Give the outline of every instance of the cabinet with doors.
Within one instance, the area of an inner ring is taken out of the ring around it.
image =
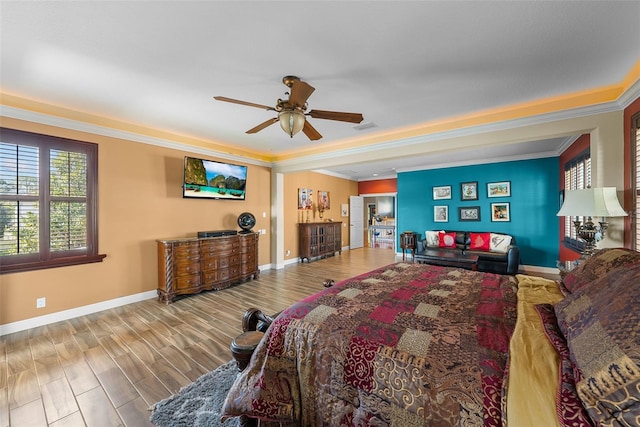
[[[171,303],[176,296],[196,293],[206,290],[222,289],[249,279],[255,279],[259,278],[258,257],[258,234],[252,232],[217,237],[158,240],[158,298],[167,303]]]
[[[342,248],[342,239],[341,232],[342,222],[312,222],[308,223],[299,223],[299,255],[302,262],[306,259],[309,262],[312,258],[325,257],[329,255],[333,255],[337,252],[341,254]]]

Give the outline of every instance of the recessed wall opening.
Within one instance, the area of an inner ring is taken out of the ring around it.
[[[395,196],[377,196],[373,197],[365,197],[363,198],[368,224],[367,242],[365,243],[370,247],[383,248],[395,250],[396,242],[396,231]]]

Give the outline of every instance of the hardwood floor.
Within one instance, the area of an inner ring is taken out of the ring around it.
[[[55,427],[80,426],[149,426],[150,406],[231,359],[229,345],[232,338],[240,333],[242,315],[248,307],[257,307],[268,313],[279,312],[297,300],[323,289],[322,281],[327,277],[339,281],[397,261],[394,252],[388,249],[364,248],[345,252],[341,255],[309,263],[291,265],[281,270],[263,271],[258,281],[250,281],[222,291],[208,292],[180,299],[167,306],[153,299],[0,337],[0,427],[50,426]]]

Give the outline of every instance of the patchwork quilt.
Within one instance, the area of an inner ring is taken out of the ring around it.
[[[471,425],[502,426],[501,393],[510,338],[515,326],[517,281],[514,277],[453,268],[409,263],[396,263],[344,281],[296,303],[280,314],[268,330],[253,356],[250,365],[241,373],[228,395],[223,410],[225,417],[244,415],[262,420],[260,425],[307,426],[344,426],[363,425],[382,426]]]

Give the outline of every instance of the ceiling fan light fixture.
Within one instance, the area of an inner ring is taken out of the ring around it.
[[[303,113],[297,110],[284,110],[279,113],[278,117],[281,128],[291,137],[299,132],[303,129],[305,122],[305,117]]]

